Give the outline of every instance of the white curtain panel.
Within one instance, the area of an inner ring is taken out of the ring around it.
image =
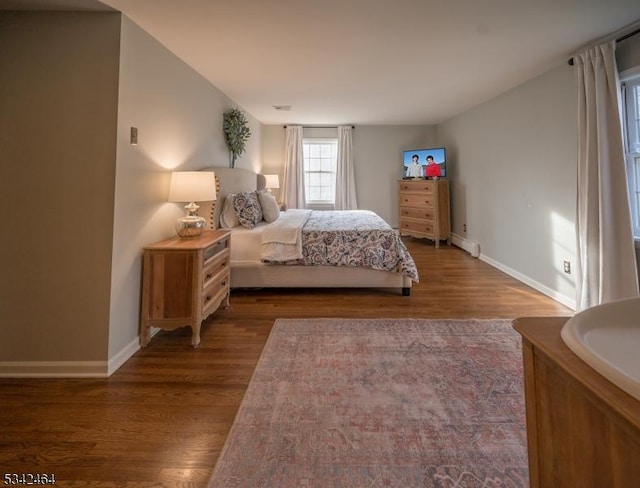
[[[611,301],[638,296],[638,281],[628,195],[621,124],[618,77],[615,56],[615,40],[589,49],[573,59],[578,87],[578,121],[579,125],[578,144],[577,221],[577,235],[576,306],[578,311]]]
[[[303,159],[303,126],[286,126],[285,157],[285,162],[282,193],[284,202],[287,208],[305,208],[304,162]]]
[[[357,209],[357,204],[354,169],[352,136],[353,130],[351,126],[338,126],[338,147],[336,181],[335,210],[353,210]]]

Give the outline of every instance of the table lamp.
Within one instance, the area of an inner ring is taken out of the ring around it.
[[[264,175],[266,181],[265,186],[265,187],[270,194],[271,192],[272,194],[271,189],[279,189],[279,176],[276,174],[270,174],[268,175]]]
[[[171,202],[191,202],[184,207],[187,211],[187,215],[178,219],[176,223],[176,233],[182,238],[188,239],[197,237],[201,235],[206,226],[206,219],[197,215],[198,206],[193,202],[216,201],[216,185],[214,172],[206,171],[180,171],[171,173],[171,180],[168,200]]]

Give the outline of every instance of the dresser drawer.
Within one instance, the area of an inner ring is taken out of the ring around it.
[[[206,266],[206,262],[217,254],[223,251],[229,247],[229,238],[220,241],[210,246],[204,250],[204,260]]]
[[[229,292],[230,279],[230,275],[227,271],[226,273],[221,273],[215,276],[207,285],[203,291],[201,303],[203,314],[203,318],[218,308],[222,300]]]
[[[415,180],[411,181],[401,181],[399,184],[400,192],[404,191],[426,193],[433,193],[434,189],[434,182],[430,180]]]
[[[406,220],[400,220],[400,230],[409,231],[424,234],[432,235],[434,231],[434,226],[433,222],[420,221]]]
[[[230,252],[228,248],[216,255],[215,255],[204,263],[203,273],[202,277],[203,281],[203,289],[207,288],[210,281],[214,279],[218,274],[229,271]]]
[[[434,221],[434,212],[433,208],[404,207],[400,207],[400,217],[407,217],[415,219]]]
[[[400,195],[400,207],[423,207],[434,208],[434,200],[433,195],[424,195],[404,194],[404,193]]]

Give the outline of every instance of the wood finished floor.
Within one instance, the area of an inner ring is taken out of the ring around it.
[[[205,487],[275,319],[305,317],[514,318],[520,316],[565,316],[573,314],[570,310],[455,247],[436,248],[429,242],[407,238],[406,243],[419,268],[421,282],[414,286],[410,297],[403,297],[395,290],[251,290],[232,292],[230,309],[215,313],[203,326],[201,346],[195,350],[189,347],[190,333],[187,328],[156,334],[148,348],[141,350],[108,379],[0,379],[0,475],[7,473],[54,473],[58,481],[57,486],[134,487]]]

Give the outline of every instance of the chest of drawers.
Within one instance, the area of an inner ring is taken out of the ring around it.
[[[399,195],[399,230],[402,235],[409,235],[415,237],[433,239],[437,248],[441,240],[446,240],[450,245],[451,235],[449,201],[449,185],[447,180],[402,180],[398,181]]]
[[[197,347],[200,342],[200,330],[202,322],[222,305],[228,308],[230,289],[230,238],[230,232],[226,230],[204,231],[202,236],[192,239],[171,238],[146,247],[143,251],[143,267],[140,344],[143,348],[148,345],[150,338],[150,328],[155,327],[170,330],[186,326],[192,327],[192,346]]]

